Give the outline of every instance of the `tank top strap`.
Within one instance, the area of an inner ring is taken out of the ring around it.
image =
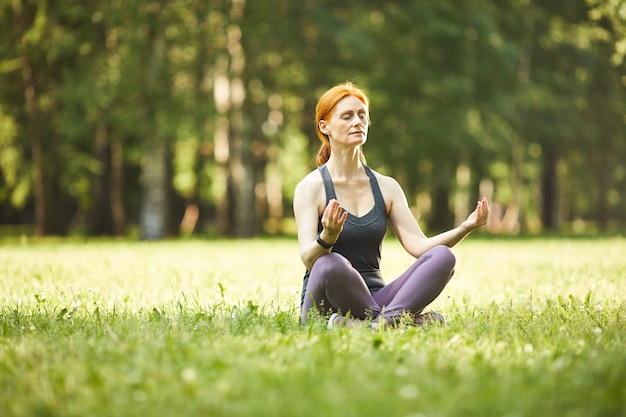
[[[377,180],[374,173],[368,166],[364,166],[366,172],[370,179],[370,182],[376,206],[381,207],[386,207],[384,199]]]
[[[321,174],[323,181],[324,186],[326,195],[326,203],[327,205],[331,199],[336,199],[336,195],[332,181],[331,177],[325,164],[322,165],[317,168]]]

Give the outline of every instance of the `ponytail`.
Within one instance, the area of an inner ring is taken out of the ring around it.
[[[316,161],[317,166],[320,166],[324,164],[329,160],[331,152],[330,144],[327,138],[322,144],[317,154]]]

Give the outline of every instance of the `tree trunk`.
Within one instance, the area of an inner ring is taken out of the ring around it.
[[[526,126],[527,110],[521,107],[518,111],[517,129],[519,133],[514,139],[511,152],[511,176],[510,181],[512,193],[511,201],[504,214],[502,222],[503,231],[510,233],[518,233],[521,228],[520,218],[523,182],[523,177],[522,173],[525,156],[525,150],[524,127]],[[522,17],[522,23],[523,27],[522,40],[520,51],[520,57],[517,72],[518,91],[523,91],[527,89],[530,82],[532,49],[533,49],[534,17],[532,2],[529,1],[526,13]]]
[[[49,172],[48,179],[55,179],[46,185],[47,190],[46,195],[48,209],[46,219],[46,234],[51,235],[65,236],[68,233],[70,221],[68,214],[70,211],[70,207],[66,193],[58,180],[60,172]],[[52,157],[52,160],[58,161],[60,159]]]
[[[141,176],[143,190],[140,214],[141,235],[144,240],[155,240],[164,237],[168,225],[167,221],[168,203],[166,198],[168,193],[167,141],[163,134],[158,131],[157,114],[158,104],[160,96],[159,92],[167,89],[163,82],[170,82],[163,77],[162,70],[165,59],[166,46],[163,33],[158,32],[159,27],[155,22],[151,28],[151,47],[149,59],[146,63],[147,67],[145,86],[144,104],[146,111],[146,125],[150,126],[144,131],[144,153]]]
[[[37,90],[30,58],[26,55],[22,55],[22,75],[24,82],[24,93],[31,119],[31,148],[33,168],[33,189],[34,201],[35,237],[41,237],[46,234],[46,203],[42,144],[42,123],[37,102]]]
[[[457,167],[456,174],[456,178],[457,190],[455,194],[454,209],[454,215],[455,219],[454,224],[455,226],[461,224],[466,219],[469,214],[468,210],[470,206],[470,192],[471,172],[469,167],[466,163],[462,163]]]
[[[109,165],[110,161],[109,150],[107,144],[107,128],[102,120],[103,116],[102,111],[98,116],[98,125],[96,128],[94,144],[94,155],[100,164],[101,170],[93,177],[93,190],[92,194],[93,204],[89,223],[91,235],[104,235],[111,234],[111,221],[109,200],[110,186],[110,172]]]
[[[607,158],[604,152],[598,152],[598,158],[600,163],[597,169],[598,198],[597,203],[597,225],[600,232],[607,232],[609,223],[609,191],[610,173]]]
[[[284,215],[282,184],[281,176],[278,168],[272,163],[273,168],[268,171],[270,171],[265,182],[265,190],[267,206],[267,231],[271,233],[278,233],[283,231],[281,225]]]
[[[142,165],[142,177],[143,195],[140,213],[141,235],[142,239],[147,240],[154,240],[162,238],[165,234],[166,229],[167,209],[167,200],[166,202],[167,191],[166,182],[167,184],[166,141],[162,139],[155,139],[150,145],[144,148],[144,157]]]
[[[228,234],[231,232],[232,222],[230,214],[232,203],[229,173],[230,146],[228,121],[225,115],[220,114],[217,118],[216,123],[216,128],[214,136],[214,156],[218,171],[217,176],[220,178],[213,178],[213,181],[221,181],[227,185],[223,189],[223,194],[219,196],[216,202],[216,209],[215,220],[218,232],[222,234]],[[216,93],[216,101],[218,112],[224,111],[222,106],[228,106],[220,102],[221,98]]]
[[[520,215],[522,192],[522,171],[524,159],[524,151],[525,147],[524,142],[519,136],[515,137],[512,150],[510,180],[511,192],[511,201],[509,205],[506,209],[501,222],[502,231],[508,233],[517,234],[520,229]]]
[[[228,184],[229,190],[228,194],[231,198],[232,217],[234,234],[238,237],[251,237],[257,234],[257,219],[255,207],[255,175],[251,135],[245,120],[251,115],[244,111],[247,100],[246,93],[247,80],[245,76],[247,63],[242,40],[242,31],[239,25],[244,13],[245,0],[237,0],[232,2],[231,16],[234,18],[228,30],[228,36],[229,42],[227,48],[229,55],[229,64],[228,68],[230,109],[229,150],[230,151]]]
[[[109,202],[111,210],[114,234],[117,236],[122,236],[125,234],[126,222],[126,216],[123,201],[123,147],[122,142],[118,134],[113,134],[111,137],[110,167],[111,165],[110,176],[110,198]]]
[[[243,113],[239,108],[231,113],[231,129],[230,142],[231,156],[229,162],[229,186],[231,190],[232,201],[233,231],[237,237],[250,237],[256,235],[256,222],[255,195],[254,191],[255,185],[254,172],[249,137],[244,128],[244,117]]]
[[[558,230],[559,222],[559,195],[557,171],[557,165],[558,159],[556,150],[550,146],[545,146],[542,154],[543,158],[542,177],[541,181],[542,201],[542,221],[544,230],[553,231]]]
[[[450,209],[449,201],[450,193],[449,187],[444,182],[438,182],[434,188],[432,196],[433,205],[431,218],[429,222],[429,228],[434,232],[438,232],[449,229],[454,221],[454,216]]]

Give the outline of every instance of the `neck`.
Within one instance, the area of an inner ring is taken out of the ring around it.
[[[357,177],[363,174],[364,170],[360,157],[360,149],[356,148],[349,151],[333,150],[327,163],[326,164],[329,171],[334,179],[344,178],[349,179]]]

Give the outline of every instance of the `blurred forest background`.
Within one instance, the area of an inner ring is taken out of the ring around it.
[[[88,1],[0,0],[0,224],[23,226],[35,236],[72,234],[134,236],[150,239],[191,234],[245,236],[294,233],[291,205],[294,186],[313,166],[319,143],[313,127],[315,101],[325,89],[350,79],[365,89],[371,98],[373,124],[364,150],[371,168],[398,178],[421,225],[430,233],[449,228],[466,216],[480,194],[489,197],[493,205],[492,232],[505,234],[559,232],[596,233],[624,231],[626,219],[626,3],[622,0],[380,0],[92,0]]]

